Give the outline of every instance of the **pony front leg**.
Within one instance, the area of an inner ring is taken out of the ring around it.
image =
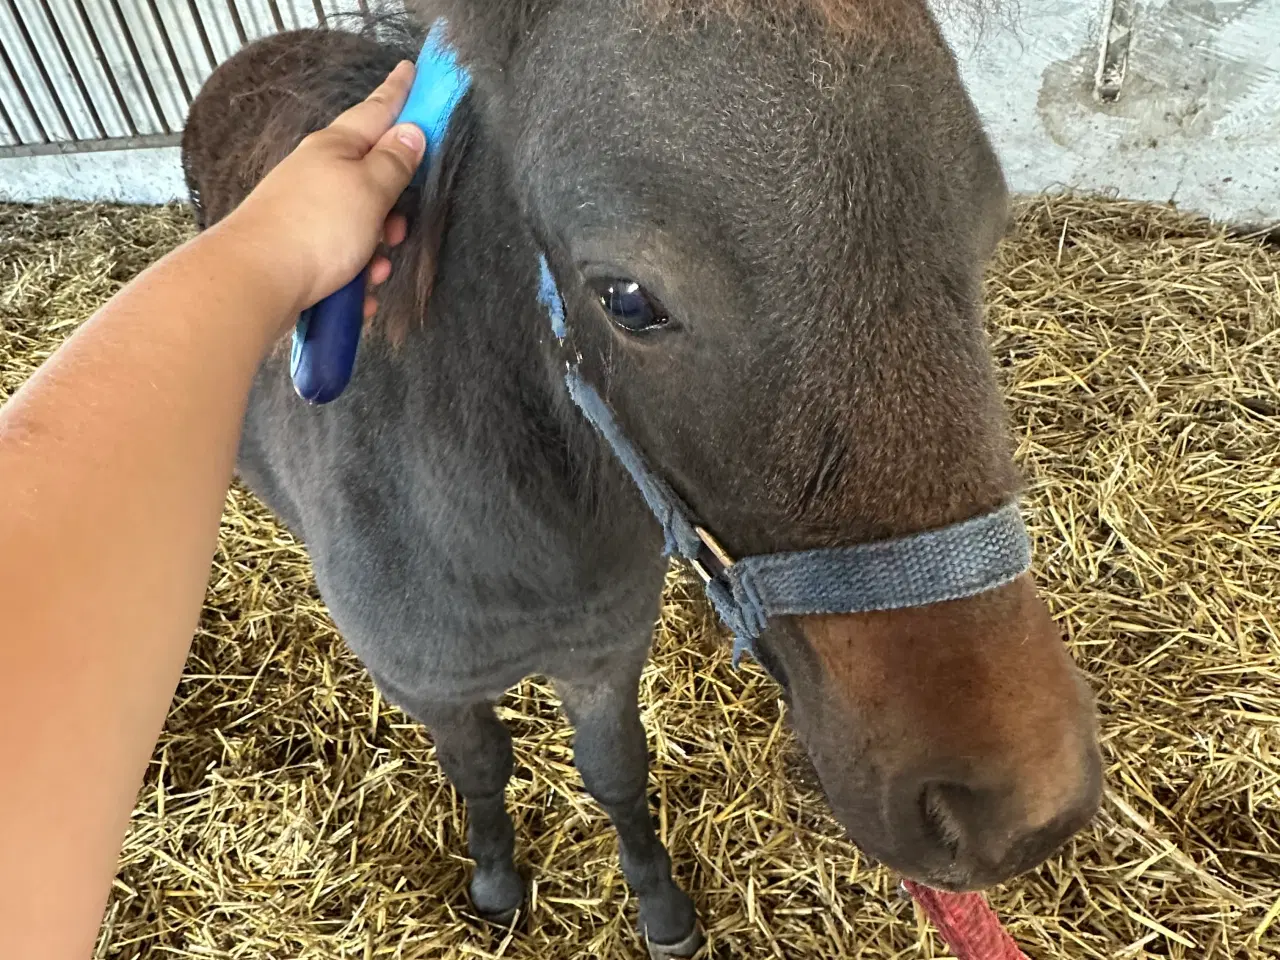
[[[689,957],[703,942],[692,900],[672,880],[670,857],[656,834],[647,799],[648,759],[646,739],[639,713],[638,699],[641,664],[612,664],[608,669],[587,677],[555,681],[567,714],[575,729],[574,757],[586,789],[607,813],[617,832],[622,870],[638,898],[640,927],[652,957]]]
[[[441,767],[465,801],[468,820],[468,850],[476,865],[469,889],[474,908],[486,919],[501,926],[509,924],[524,900],[525,886],[514,865],[514,828],[505,804],[504,791],[514,766],[510,733],[494,712],[492,702],[483,701],[459,704],[433,704],[413,712],[431,731]]]

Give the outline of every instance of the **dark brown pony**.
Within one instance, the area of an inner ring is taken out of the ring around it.
[[[617,825],[624,871],[639,897],[640,922],[655,950],[687,955],[699,941],[693,904],[674,883],[646,803],[647,759],[636,694],[664,579],[660,532],[633,485],[564,392],[567,351],[612,407],[627,434],[736,556],[851,543],[935,528],[989,511],[1016,494],[1018,485],[981,320],[981,272],[1006,219],[1006,190],[994,155],[924,0],[707,0],[440,0],[415,4],[425,22],[442,15],[476,82],[442,145],[449,177],[403,198],[414,224],[381,303],[390,337],[366,337],[350,390],[333,405],[312,409],[293,396],[283,356],[270,358],[257,377],[240,456],[240,474],[310,547],[320,588],[338,626],[388,696],[432,729],[441,762],[469,807],[473,902],[488,917],[508,917],[524,894],[502,792],[511,768],[511,740],[490,706],[507,687],[533,672],[554,678],[576,729],[576,760],[586,785]],[[1100,768],[1091,699],[1029,577],[970,599],[886,613],[781,619],[760,639],[760,659],[787,692],[791,717],[837,816],[869,854],[919,881],[952,889],[986,887],[1035,866],[1092,816],[1100,796]],[[322,31],[287,33],[248,47],[217,71],[192,107],[183,156],[201,225],[223,218],[297,140],[367,94],[417,42],[383,28],[372,37]],[[546,256],[565,299],[571,337],[558,342],[537,299],[539,255]]]

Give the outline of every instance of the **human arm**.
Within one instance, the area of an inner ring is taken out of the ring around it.
[[[412,65],[401,65],[373,96],[306,141],[273,171],[233,214],[145,271],[80,328],[0,410],[0,954],[8,960],[78,960],[90,956],[129,812],[184,662],[197,621],[252,378],[264,354],[288,329],[301,309],[340,287],[369,262],[381,237],[392,243],[403,238],[404,223],[385,219],[421,159],[423,144],[417,131],[391,127],[413,80]],[[369,268],[373,284],[385,280],[391,267],[382,257]]]

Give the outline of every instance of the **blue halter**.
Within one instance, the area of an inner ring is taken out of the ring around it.
[[[704,588],[719,616],[734,635],[734,666],[745,652],[756,656],[756,642],[772,616],[858,613],[916,607],[974,596],[1009,583],[1030,569],[1030,542],[1016,502],[993,511],[952,525],[903,537],[833,548],[755,555],[734,560],[705,528],[697,523],[693,512],[623,433],[606,401],[582,377],[576,365],[570,365],[564,380],[571,398],[609,445],[620,464],[627,470],[663,530],[666,555],[676,554],[689,561],[704,583]],[[557,339],[565,337],[565,307],[544,256],[540,259],[538,299],[547,311]]]
[[[757,641],[772,616],[854,613],[915,607],[973,596],[1009,583],[1030,569],[1030,543],[1016,503],[956,524],[899,538],[836,548],[766,554],[733,559],[695,518],[695,514],[623,434],[608,405],[581,375],[576,365],[570,365],[564,378],[568,393],[632,478],[663,530],[666,555],[676,554],[691,562],[718,614],[733,633],[735,667],[745,651],[755,654]],[[350,378],[359,338],[364,291],[362,276],[303,315],[295,332],[291,370],[298,393],[311,402],[323,403],[338,397]],[[453,113],[472,80],[444,39],[444,22],[435,22],[424,45],[415,84],[399,120],[417,122],[427,136],[428,152],[424,170],[443,141]],[[540,257],[537,299],[547,311],[553,333],[561,341],[568,333],[563,299],[545,256]]]

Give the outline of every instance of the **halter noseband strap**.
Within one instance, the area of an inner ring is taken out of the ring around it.
[[[978,595],[1010,582],[1029,569],[1031,558],[1029,539],[1016,503],[958,523],[904,537],[833,548],[756,555],[733,560],[706,530],[695,523],[690,508],[649,465],[620,429],[607,404],[573,367],[564,378],[571,398],[606,441],[634,481],[663,529],[667,554],[678,553],[695,567],[719,616],[734,634],[734,666],[745,651],[755,655],[755,643],[772,616],[855,613],[915,607]]]

